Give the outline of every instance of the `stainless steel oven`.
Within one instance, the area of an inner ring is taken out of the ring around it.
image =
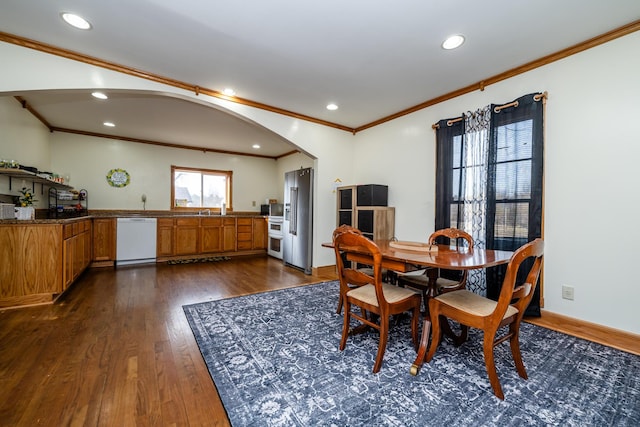
[[[283,250],[282,243],[284,235],[283,234],[283,216],[268,216],[268,246],[267,251],[269,255],[279,259],[283,259]]]

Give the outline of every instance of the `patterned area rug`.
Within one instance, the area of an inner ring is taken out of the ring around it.
[[[502,402],[493,395],[484,366],[481,331],[470,331],[470,341],[457,348],[444,339],[431,363],[425,364],[417,376],[410,376],[409,369],[415,357],[410,338],[408,318],[402,319],[392,330],[381,371],[377,374],[371,373],[378,344],[378,336],[375,331],[349,337],[344,352],[338,350],[343,315],[335,315],[338,291],[337,281],[185,306],[184,310],[231,422],[235,426],[492,426],[554,425],[571,426],[640,426],[640,357],[525,323],[521,331],[522,352],[529,379],[524,381],[517,375],[507,343],[496,346],[496,365],[506,399]]]
[[[213,262],[226,261],[232,258],[225,256],[215,256],[214,257],[192,258],[188,259],[184,259],[170,260],[166,263],[172,265],[179,264],[202,263],[209,262]]]

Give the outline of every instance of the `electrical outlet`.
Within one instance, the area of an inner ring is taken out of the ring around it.
[[[562,285],[562,298],[565,299],[570,300],[574,300],[574,287],[566,285]]]
[[[255,207],[256,205],[256,201],[252,201],[252,206]]]

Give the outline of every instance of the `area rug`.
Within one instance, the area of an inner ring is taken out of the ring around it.
[[[640,357],[529,324],[522,323],[521,348],[529,379],[524,381],[517,375],[507,343],[496,347],[496,365],[505,395],[504,402],[494,396],[484,367],[481,331],[470,331],[470,340],[458,348],[445,339],[430,364],[425,364],[417,376],[410,376],[409,369],[416,355],[411,344],[408,319],[401,318],[392,329],[382,367],[378,374],[371,373],[378,344],[378,333],[370,332],[349,337],[345,351],[338,351],[343,316],[336,314],[338,282],[325,283],[185,306],[184,310],[209,371],[233,426],[596,426],[640,426]]]
[[[225,256],[214,256],[212,257],[192,258],[186,259],[182,259],[170,260],[166,263],[172,265],[179,264],[203,263],[209,262],[213,262],[226,261],[232,258]]]

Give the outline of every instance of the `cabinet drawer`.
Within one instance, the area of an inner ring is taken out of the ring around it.
[[[201,225],[204,226],[222,226],[222,218],[202,218],[201,221]]]
[[[251,226],[252,220],[252,218],[238,218],[237,220],[238,226],[243,225],[247,225]]]
[[[249,241],[249,243],[252,239],[252,233],[250,232],[238,232],[237,235],[237,240],[239,244],[242,241]]]
[[[198,226],[199,224],[199,218],[176,218],[175,221],[177,226]]]
[[[226,226],[235,226],[236,222],[236,219],[234,218],[224,218],[223,220],[223,224]]]
[[[252,230],[252,229],[251,225],[238,225],[237,230],[239,235],[242,233],[247,233],[251,234]]]
[[[174,223],[174,222],[173,218],[158,218],[157,221],[157,226],[162,227],[172,227]]]
[[[238,250],[247,250],[251,249],[252,245],[252,244],[251,240],[247,241],[240,241],[240,237],[237,243],[237,246]]]

